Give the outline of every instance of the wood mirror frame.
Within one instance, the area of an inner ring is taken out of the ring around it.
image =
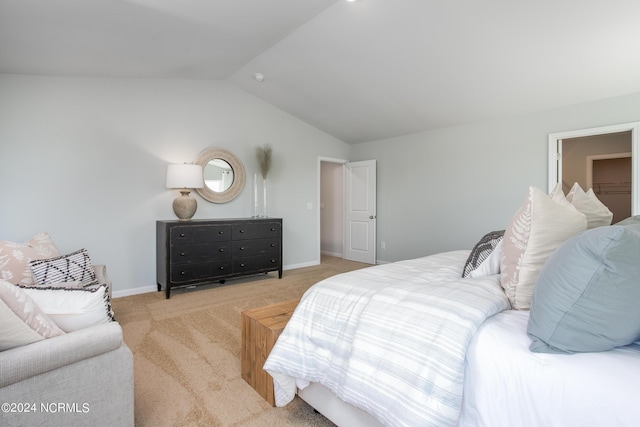
[[[231,167],[234,175],[232,184],[225,191],[219,192],[214,191],[205,185],[204,187],[196,190],[204,199],[214,203],[226,203],[236,198],[243,189],[245,181],[245,171],[242,162],[232,153],[224,149],[218,148],[208,148],[201,152],[193,163],[200,165],[203,169],[203,174],[206,167],[211,160],[216,159],[221,159],[228,163]]]

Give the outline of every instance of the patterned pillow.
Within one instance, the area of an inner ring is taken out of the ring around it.
[[[85,248],[69,254],[53,258],[33,261],[30,264],[36,286],[43,286],[68,282],[78,282],[80,287],[89,286],[97,283],[97,279],[88,253]]]
[[[527,197],[512,219],[505,232],[503,243],[503,251],[500,268],[501,272],[501,284],[514,309],[523,310],[529,309],[536,279],[542,267],[551,254],[565,241],[577,233],[586,229],[587,221],[585,215],[577,211],[564,197],[556,199],[546,195],[541,189],[530,187]]]
[[[15,285],[20,285],[29,286],[34,284],[31,270],[29,265],[30,261],[39,259],[55,257],[60,255],[51,238],[48,233],[42,232],[33,237],[32,239],[24,243],[18,243],[7,241],[0,241],[0,278],[9,282]]]
[[[0,279],[0,327],[2,331],[0,335],[0,351],[32,343],[47,338],[58,336],[64,333],[40,308],[21,288],[6,281]]]
[[[501,230],[499,231],[493,231],[488,233],[482,237],[472,250],[465,264],[462,276],[463,278],[470,277],[471,273],[477,270],[486,262],[503,238],[505,230]],[[500,271],[497,271],[492,274],[496,274]],[[488,275],[493,273],[488,271]]]
[[[103,284],[90,289],[84,288],[52,287],[20,287],[64,332],[70,332],[115,320],[110,301],[107,284]]]

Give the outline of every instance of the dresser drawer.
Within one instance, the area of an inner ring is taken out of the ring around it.
[[[233,259],[233,274],[242,274],[254,272],[259,272],[268,270],[272,270],[280,265],[280,258],[279,254],[272,254],[268,255],[264,255],[237,259]]]
[[[250,222],[238,224],[234,224],[232,228],[232,236],[233,240],[257,239],[273,237],[281,237],[281,224],[276,222],[266,222],[262,221],[260,222]]]
[[[244,240],[232,242],[233,258],[261,255],[271,253],[280,254],[280,246],[281,242],[280,238],[273,238],[269,239]]]
[[[170,229],[170,244],[173,245],[203,243],[218,241],[227,241],[231,240],[231,225],[225,224],[221,225],[176,226]]]
[[[170,264],[180,264],[204,262],[231,258],[232,254],[232,246],[230,241],[225,242],[208,243],[188,245],[175,245],[170,247]]]
[[[211,262],[187,264],[171,266],[170,271],[171,282],[176,284],[200,281],[208,281],[217,277],[221,277],[226,276],[232,273],[232,263],[231,259],[230,259]]]

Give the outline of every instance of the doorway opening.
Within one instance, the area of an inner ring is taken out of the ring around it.
[[[612,224],[631,216],[631,142],[632,138],[631,131],[562,139],[562,151],[563,191],[567,194],[572,185],[577,182],[585,191],[591,187],[597,197],[614,215]],[[594,180],[594,171],[596,175]]]
[[[376,160],[370,160],[352,162],[336,159],[319,158],[318,169],[318,181],[319,185],[317,207],[318,205],[318,262],[322,263],[322,256],[338,257],[347,260],[370,264],[376,264]]]
[[[585,190],[592,188],[601,202],[607,206],[614,214],[614,223],[632,215],[638,215],[640,211],[640,181],[639,177],[640,165],[639,152],[640,122],[623,124],[551,134],[549,134],[549,192],[560,181],[565,195],[576,181]]]
[[[601,155],[587,156],[587,186],[593,190],[598,198],[610,209],[613,214],[612,225],[631,216],[631,193],[632,159],[631,152]]]
[[[344,176],[343,167],[347,160],[327,159],[320,159],[320,176],[319,180],[320,186],[318,206],[319,206],[319,222],[320,226],[319,235],[320,249],[319,260],[324,256],[329,256],[343,258],[344,226]]]

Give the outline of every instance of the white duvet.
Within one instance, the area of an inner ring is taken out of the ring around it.
[[[596,353],[560,354],[534,353],[528,350],[532,340],[526,334],[529,311],[506,310],[489,319],[479,329],[468,348],[463,407],[459,427],[634,427],[640,425],[640,343]]]
[[[460,277],[469,250],[442,253],[422,258],[377,266],[335,276],[318,283],[306,292],[263,367],[274,377],[276,404],[281,407],[294,399],[296,387],[303,388],[310,382],[320,382],[344,401],[368,412],[387,426],[452,426],[457,424],[462,401],[466,350],[477,329],[489,317],[510,307],[496,275],[473,279]]]

